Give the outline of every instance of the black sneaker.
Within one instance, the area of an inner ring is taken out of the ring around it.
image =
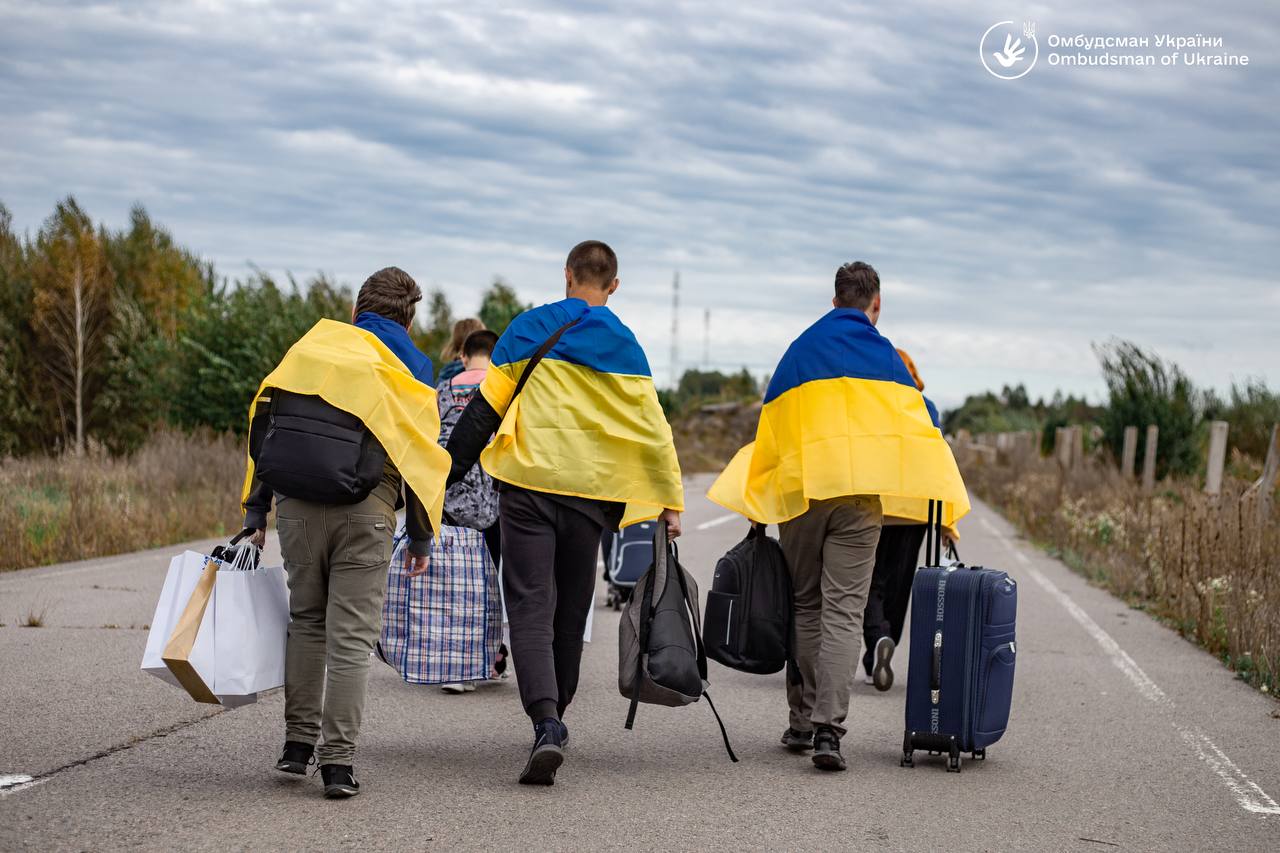
[[[797,753],[806,751],[813,748],[813,741],[814,735],[813,731],[803,732],[788,727],[784,732],[781,738],[781,744],[789,750]]]
[[[554,785],[556,772],[563,761],[562,723],[554,718],[546,718],[535,725],[535,741],[527,763],[519,778],[519,783],[529,785]]]
[[[331,799],[355,797],[359,791],[359,783],[355,780],[352,766],[348,765],[327,764],[319,766],[324,788],[324,796]]]
[[[847,764],[840,751],[840,742],[839,737],[834,730],[828,727],[823,726],[816,729],[814,736],[814,753],[812,760],[815,766],[822,770],[831,771],[842,771],[847,769]]]
[[[872,672],[872,681],[876,689],[881,692],[888,691],[893,685],[894,675],[890,665],[896,647],[892,638],[886,636],[879,639],[874,647],[874,666]]]
[[[559,724],[561,739],[560,744],[562,749],[567,750],[569,743],[569,731],[566,724],[561,720]]]
[[[287,773],[299,775],[305,775],[309,765],[315,761],[313,745],[294,741],[286,741],[284,746],[282,755],[275,766],[277,770]]]

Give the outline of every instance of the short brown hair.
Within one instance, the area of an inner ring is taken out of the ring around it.
[[[399,267],[386,267],[372,274],[361,287],[355,301],[354,312],[357,317],[363,312],[372,312],[406,327],[412,324],[416,311],[416,305],[422,298],[422,292],[412,277]]]
[[[590,240],[580,243],[571,250],[566,261],[566,267],[571,271],[574,281],[578,284],[593,284],[603,289],[609,286],[617,276],[618,267],[616,254],[608,245],[600,241]]]
[[[867,263],[857,261],[844,264],[835,273],[835,298],[840,307],[851,308],[865,311],[870,308],[875,297],[880,291],[880,282],[877,271]]]

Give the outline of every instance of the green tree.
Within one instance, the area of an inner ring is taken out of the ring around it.
[[[1225,420],[1230,424],[1229,443],[1241,452],[1258,460],[1265,459],[1273,426],[1280,421],[1280,394],[1270,390],[1261,378],[1248,378],[1241,384],[1232,383],[1227,400],[1223,400],[1211,391],[1205,393],[1205,419]]]
[[[422,351],[432,358],[434,365],[439,359],[440,352],[450,339],[454,322],[452,307],[443,291],[436,287],[428,295],[425,316],[420,312],[415,323],[417,329],[414,335],[415,342]],[[442,365],[436,364],[437,369]]]
[[[177,370],[181,380],[174,394],[173,417],[178,424],[189,427],[207,425],[218,431],[246,432],[249,406],[262,380],[279,362],[288,348],[322,318],[350,321],[351,301],[349,292],[322,276],[308,283],[305,294],[293,280],[288,293],[280,288],[270,276],[260,272],[247,281],[213,288],[189,315],[179,336]]]
[[[513,319],[532,307],[531,303],[520,302],[516,290],[500,277],[496,277],[491,285],[484,293],[478,315],[486,327],[501,336]]]
[[[1157,474],[1162,477],[1172,474],[1190,475],[1198,468],[1200,459],[1197,431],[1200,421],[1197,393],[1191,382],[1176,364],[1163,362],[1155,353],[1145,351],[1132,342],[1115,340],[1095,347],[1108,389],[1109,401],[1100,418],[1105,440],[1117,459],[1121,454],[1124,428],[1130,425],[1139,426],[1138,459],[1145,454],[1146,425],[1155,424],[1159,429],[1157,447]]]
[[[213,280],[212,266],[201,261],[186,249],[177,245],[167,230],[155,224],[140,204],[131,209],[130,226],[127,230],[104,236],[104,246],[115,276],[117,291],[133,300],[151,326],[169,340],[175,340],[181,320],[207,291]]]
[[[33,354],[34,347],[30,325],[32,313],[32,294],[25,245],[12,231],[10,212],[0,203],[0,457],[29,450],[34,437],[42,434],[39,424],[39,408],[32,396],[31,372],[37,368]]]

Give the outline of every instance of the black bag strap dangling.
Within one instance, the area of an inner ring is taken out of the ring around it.
[[[709,695],[707,676],[708,669],[706,653],[702,641],[696,602],[692,602],[693,622],[692,624],[698,670],[703,683],[703,697],[712,711],[720,730],[726,751],[732,762],[738,763],[739,759],[734,752],[727,734],[727,730]],[[691,596],[683,569],[679,566],[677,545],[672,540],[668,545],[673,560],[674,570],[681,588],[683,597],[687,607],[691,604]]]

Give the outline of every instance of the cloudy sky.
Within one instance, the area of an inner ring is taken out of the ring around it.
[[[506,277],[530,301],[558,299],[564,252],[581,238],[605,239],[619,251],[623,284],[613,306],[641,337],[660,382],[670,376],[671,274],[681,273],[680,364],[702,364],[704,309],[711,308],[710,362],[767,372],[790,340],[828,307],[833,270],[847,259],[866,259],[881,271],[885,306],[881,329],[916,359],[935,399],[948,406],[974,391],[1023,380],[1035,395],[1062,389],[1098,396],[1102,387],[1090,344],[1118,335],[1155,348],[1207,385],[1258,375],[1280,385],[1280,110],[1280,6],[1242,2],[903,3],[539,2],[235,2],[89,4],[0,0],[0,196],[20,229],[34,231],[62,195],[74,194],[97,219],[121,226],[136,201],[229,277],[257,267],[304,276],[321,269],[355,285],[376,267],[396,263],[467,311],[494,274]],[[1222,36],[1222,52],[1249,55],[1248,67],[1066,67],[1050,65],[1049,35],[1149,36],[1154,55],[1156,34]],[[1017,81],[996,80],[979,62],[978,40],[991,23],[1034,19],[1041,58]]]

